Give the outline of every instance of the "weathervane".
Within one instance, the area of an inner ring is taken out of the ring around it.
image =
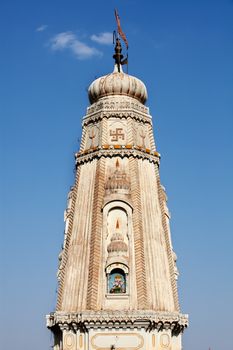
[[[127,64],[127,73],[128,71],[128,42],[126,36],[122,30],[120,23],[120,18],[116,9],[115,10],[115,16],[117,24],[117,31],[114,31],[113,34],[113,44],[115,44],[115,53],[113,56],[113,57],[115,60],[115,64],[116,64],[118,68],[118,72],[120,72],[121,71],[120,66],[126,64]],[[120,36],[124,42],[126,46],[127,52],[125,59],[121,52],[122,50],[121,42],[120,41]]]

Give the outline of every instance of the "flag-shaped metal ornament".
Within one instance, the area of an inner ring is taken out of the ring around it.
[[[117,31],[120,36],[124,42],[126,46],[126,47],[128,51],[128,42],[126,36],[122,30],[120,22],[120,18],[118,13],[116,9],[115,10],[115,16],[117,24]]]

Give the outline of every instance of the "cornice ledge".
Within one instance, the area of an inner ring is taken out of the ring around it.
[[[72,313],[58,312],[52,313],[46,316],[48,328],[52,328],[58,325],[62,329],[72,329],[76,328],[83,329],[107,327],[112,328],[126,328],[130,327],[135,328],[146,328],[146,330],[151,331],[155,329],[159,331],[166,329],[170,329],[174,335],[181,333],[184,329],[188,327],[188,315],[174,312],[158,312],[149,310],[133,311],[112,311],[85,311],[77,313]]]
[[[129,148],[127,146],[123,146],[117,145],[118,146],[99,147],[95,147],[95,148],[76,153],[75,156],[76,163],[76,167],[81,164],[83,164],[87,162],[91,162],[94,159],[99,159],[103,157],[107,157],[111,158],[112,157],[118,156],[122,158],[125,157],[132,157],[140,159],[147,159],[149,162],[154,163],[160,164],[160,155],[158,152],[152,151],[145,149],[140,148],[136,146],[133,146]]]

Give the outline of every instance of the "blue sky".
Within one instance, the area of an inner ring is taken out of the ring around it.
[[[94,78],[113,70],[112,47],[108,36],[115,27],[113,8],[118,7],[123,28],[129,40],[129,73],[142,79],[147,86],[149,96],[148,103],[153,119],[157,147],[162,156],[161,163],[161,180],[167,190],[172,218],[171,223],[173,242],[177,254],[180,273],[179,287],[182,312],[190,314],[190,327],[184,334],[184,350],[215,350],[232,349],[233,282],[232,277],[233,258],[232,249],[233,218],[232,211],[233,186],[232,137],[233,132],[232,111],[233,46],[232,41],[233,26],[232,22],[233,0],[208,0],[106,1],[63,1],[59,0],[17,1],[8,0],[0,5],[1,48],[0,65],[1,87],[1,237],[1,314],[0,318],[1,344],[4,349],[33,350],[50,349],[52,340],[46,328],[44,315],[54,309],[56,300],[56,280],[57,258],[63,239],[63,214],[66,204],[66,196],[74,178],[74,152],[78,150],[81,133],[81,120],[88,104],[87,89]]]

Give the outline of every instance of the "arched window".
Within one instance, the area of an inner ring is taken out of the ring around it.
[[[108,292],[112,294],[121,294],[126,293],[126,276],[125,272],[122,269],[116,268],[110,272],[108,282]]]

